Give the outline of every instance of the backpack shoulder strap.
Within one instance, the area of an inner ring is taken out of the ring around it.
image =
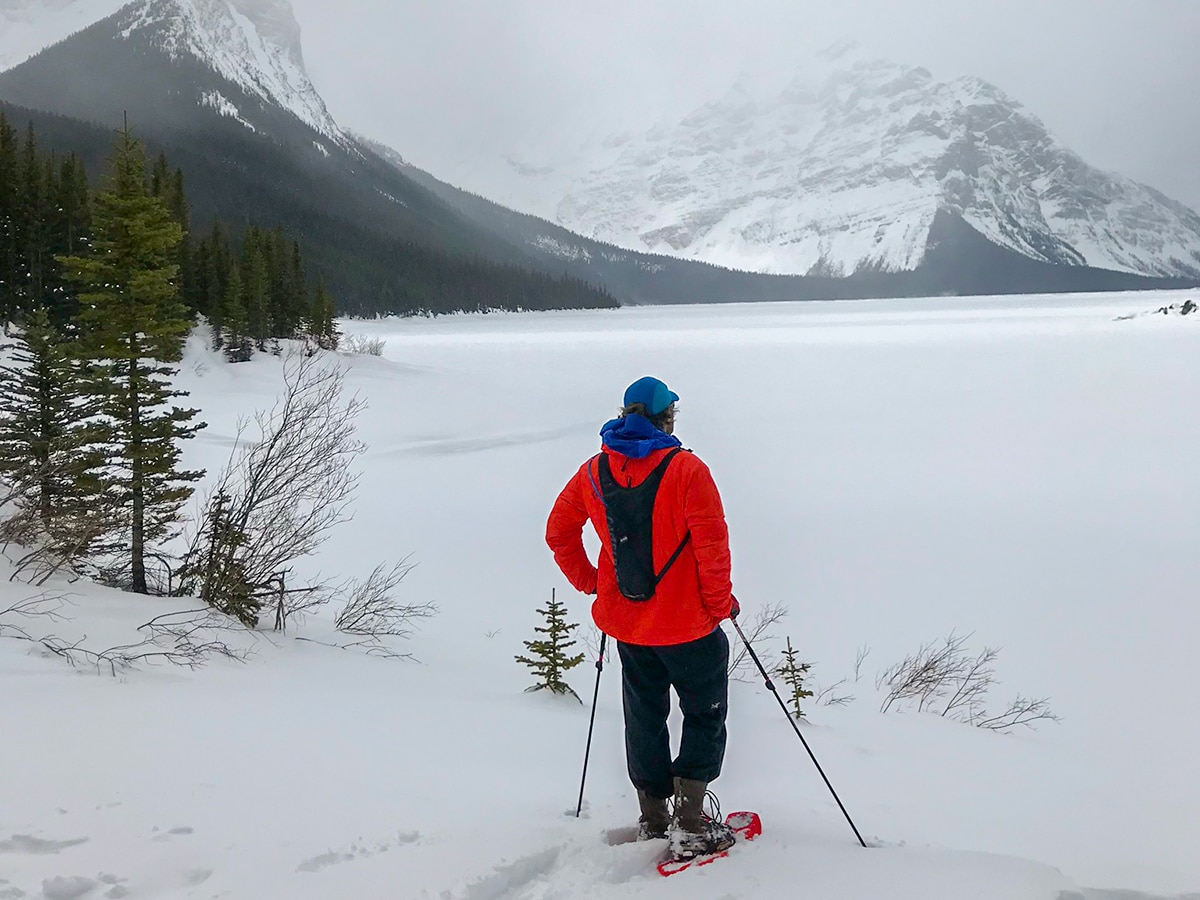
[[[604,494],[602,487],[605,473],[611,480],[611,473],[607,464],[607,455],[601,452],[587,462],[586,470],[590,487],[596,499],[605,505]],[[596,463],[596,476],[592,477],[592,463]]]
[[[678,559],[691,540],[690,529],[684,536],[680,543],[661,569],[654,577],[654,583],[656,587]],[[665,472],[666,468],[676,455],[683,451],[682,447],[677,447],[666,455],[655,471]]]
[[[681,447],[675,447],[668,454],[667,453],[656,467],[655,472],[664,472],[676,455],[683,451]]]

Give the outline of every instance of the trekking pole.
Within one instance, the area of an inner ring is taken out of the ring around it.
[[[766,687],[773,693],[791,725],[835,800],[861,845],[866,849],[867,845],[862,837],[806,740],[798,727],[749,641],[738,624],[735,617],[731,617],[731,621],[745,645],[750,656],[764,678]]]
[[[590,721],[578,802],[576,815],[577,819],[581,814],[588,762],[593,733],[600,680],[600,676],[603,669],[607,634],[602,632],[599,651],[599,657],[595,665],[597,672],[593,702]]]

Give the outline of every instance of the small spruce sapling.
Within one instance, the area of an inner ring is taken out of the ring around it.
[[[805,689],[805,681],[811,668],[811,663],[799,663],[796,658],[797,652],[792,646],[789,637],[787,641],[787,648],[783,653],[783,660],[775,671],[781,676],[790,689],[788,701],[796,718],[803,718],[804,714],[800,705],[802,700],[813,697],[813,692]]]
[[[569,694],[582,703],[578,695],[563,679],[563,674],[583,662],[584,654],[568,655],[568,650],[577,643],[569,635],[579,624],[565,621],[565,606],[557,601],[552,588],[552,599],[546,608],[536,611],[545,618],[545,627],[535,627],[534,631],[547,637],[523,643],[531,655],[514,657],[517,661],[531,668],[540,681],[525,690],[529,692],[547,689],[556,694]]]

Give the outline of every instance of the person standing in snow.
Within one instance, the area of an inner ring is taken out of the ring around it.
[[[719,623],[739,612],[731,587],[728,532],[720,497],[708,467],[673,435],[678,396],[657,378],[643,377],[627,387],[620,416],[601,427],[602,452],[584,463],[558,496],[547,523],[546,540],[560,569],[576,590],[596,597],[591,610],[597,627],[616,640],[621,661],[627,765],[639,799],[639,840],[670,837],[672,854],[679,860],[724,849],[734,842],[732,830],[703,811],[708,784],[720,775],[726,744],[729,642]],[[679,755],[671,760],[668,726],[671,687],[676,690],[683,718]],[[581,533],[590,519],[602,545],[597,567],[588,559]],[[668,812],[667,800],[674,797],[674,816]]]

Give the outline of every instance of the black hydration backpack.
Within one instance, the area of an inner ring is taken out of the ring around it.
[[[690,539],[689,531],[660,572],[654,568],[652,523],[655,500],[666,469],[680,449],[676,448],[667,455],[643,482],[631,488],[618,485],[611,472],[607,454],[600,454],[597,466],[619,590],[628,600],[645,601],[653,597],[658,584],[680,555]]]

